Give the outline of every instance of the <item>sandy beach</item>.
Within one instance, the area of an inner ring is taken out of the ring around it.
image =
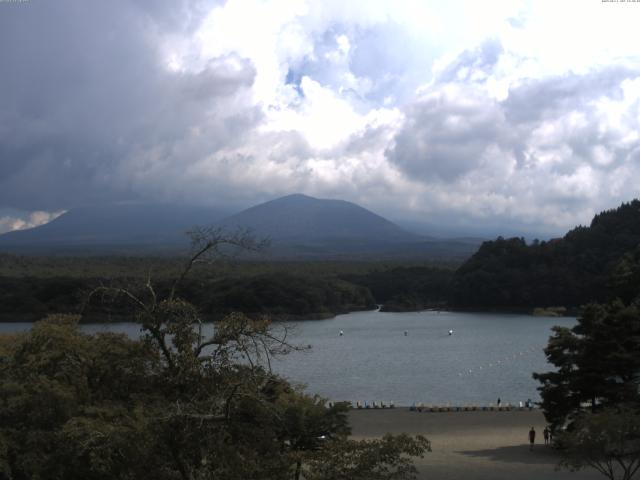
[[[419,479],[441,480],[467,480],[471,479],[494,480],[595,479],[604,478],[594,470],[586,469],[576,473],[563,470],[555,471],[558,460],[557,452],[544,445],[542,433],[546,422],[540,410],[499,412],[495,411],[423,413],[413,412],[406,408],[377,410],[353,410],[349,413],[353,439],[380,437],[386,433],[424,434],[432,443],[432,451],[416,461],[420,474]],[[533,451],[529,451],[528,432],[532,425],[537,430],[536,441]]]

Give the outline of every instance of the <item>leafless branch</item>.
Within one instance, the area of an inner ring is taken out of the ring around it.
[[[192,253],[179,277],[174,282],[169,296],[169,300],[173,300],[175,296],[176,290],[195,264],[200,261],[213,258],[218,259],[226,257],[225,252],[220,248],[226,246],[235,247],[239,250],[247,252],[258,252],[264,250],[269,244],[269,240],[265,239],[256,239],[248,229],[238,229],[233,233],[226,232],[223,228],[210,226],[211,227],[195,227],[187,233],[191,237],[192,249]]]

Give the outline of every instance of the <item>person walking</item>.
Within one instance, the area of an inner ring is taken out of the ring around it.
[[[536,433],[534,427],[532,426],[529,432],[529,438],[530,446],[530,450],[533,450],[533,448],[535,440]]]
[[[497,402],[497,407],[500,408],[501,406],[501,399],[502,398],[498,397]]]
[[[549,445],[550,435],[550,431],[548,427],[545,427],[543,431],[544,444],[547,445]]]

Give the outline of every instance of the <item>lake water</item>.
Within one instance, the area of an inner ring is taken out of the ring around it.
[[[309,390],[333,400],[368,401],[394,401],[396,405],[410,405],[416,402],[440,404],[495,403],[499,396],[503,402],[515,403],[529,399],[538,400],[537,382],[532,379],[531,373],[551,370],[542,350],[546,345],[553,325],[573,326],[576,320],[571,318],[552,318],[505,314],[442,312],[385,313],[379,312],[355,312],[326,320],[286,322],[293,343],[313,347],[309,351],[292,353],[275,361],[272,368],[294,382],[307,384]],[[82,329],[90,333],[101,330],[120,331],[136,337],[140,327],[134,323],[84,325]],[[0,324],[0,332],[30,329],[30,323]]]

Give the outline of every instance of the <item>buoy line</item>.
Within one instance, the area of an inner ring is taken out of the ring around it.
[[[510,360],[516,359],[522,356],[539,350],[535,347],[530,347],[530,348],[505,356],[504,358],[498,359],[487,364],[483,364],[479,366],[474,370],[473,368],[465,369],[457,373],[460,378],[461,377],[467,375],[471,375],[479,371],[510,364]]]

